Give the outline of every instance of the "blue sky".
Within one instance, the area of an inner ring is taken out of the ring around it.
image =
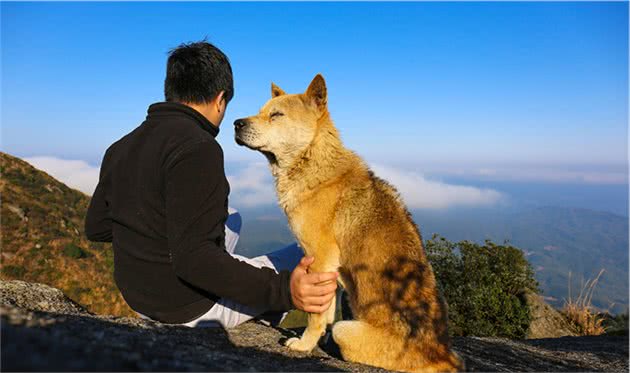
[[[549,182],[561,172],[590,173],[575,180],[598,179],[625,183],[627,159],[628,73],[628,3],[496,3],[74,3],[2,3],[2,150],[23,157],[45,156],[84,161],[97,167],[107,146],[142,122],[149,104],[163,99],[162,88],[167,51],[181,43],[207,37],[230,57],[234,70],[236,94],[229,107],[219,138],[229,162],[261,162],[262,156],[238,146],[233,141],[232,120],[255,112],[268,99],[271,80],[289,92],[303,91],[316,73],[323,73],[328,83],[330,111],[347,145],[371,161],[411,170],[461,176],[473,169],[480,176],[511,174],[516,180],[545,174]]]

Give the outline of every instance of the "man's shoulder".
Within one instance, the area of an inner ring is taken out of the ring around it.
[[[154,118],[146,120],[133,130],[109,146],[105,153],[105,158],[117,153],[127,153],[130,148],[143,148],[147,151],[146,146],[137,147],[140,144],[152,143],[151,150],[160,153],[164,160],[171,160],[179,155],[194,151],[202,151],[223,154],[221,147],[214,137],[202,129],[191,119],[180,116],[166,120],[157,120]]]
[[[186,158],[198,158],[211,163],[217,162],[222,164],[223,160],[223,150],[217,141],[212,137],[206,138],[189,139],[181,144],[170,152],[166,164],[167,168],[176,161]]]
[[[132,130],[121,137],[117,140],[112,143],[106,150],[105,154],[112,153],[116,151],[118,149],[124,147],[126,143],[130,141],[138,132],[143,126],[146,122],[147,121],[143,121],[142,123]]]

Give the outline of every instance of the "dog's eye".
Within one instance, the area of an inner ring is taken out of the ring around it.
[[[279,117],[284,115],[284,113],[280,112],[274,112],[270,114],[270,118],[272,119],[276,117]]]

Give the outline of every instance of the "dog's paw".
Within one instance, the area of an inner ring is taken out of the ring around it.
[[[306,352],[310,352],[316,346],[312,346],[309,344],[305,343],[305,341],[299,338],[289,338],[285,343],[285,346],[294,351]]]

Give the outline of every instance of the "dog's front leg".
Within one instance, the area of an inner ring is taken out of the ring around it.
[[[289,347],[292,350],[307,352],[309,352],[316,346],[319,339],[325,334],[327,324],[332,324],[334,320],[336,305],[336,295],[331,302],[331,304],[327,311],[320,314],[314,313],[308,313],[308,324],[301,338],[292,338],[286,341],[285,345]],[[310,268],[310,272],[333,272],[338,270],[338,260],[328,260],[327,263],[323,263],[317,264],[319,258],[316,257],[315,261]]]
[[[292,350],[306,352],[310,352],[317,344],[320,338],[325,334],[328,315],[331,309],[334,316],[335,302],[334,299],[329,309],[325,312],[320,314],[312,313],[308,313],[308,325],[301,338],[290,338],[285,344]]]

